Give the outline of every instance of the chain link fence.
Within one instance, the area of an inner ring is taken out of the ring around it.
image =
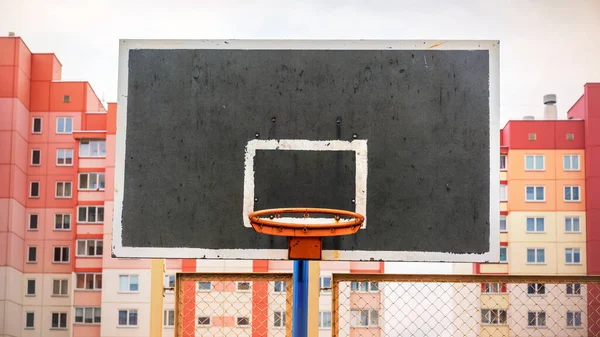
[[[256,273],[228,274],[185,273],[177,274],[175,292],[176,313],[175,336],[187,337],[204,336],[282,336],[291,336],[292,300],[292,274]]]
[[[410,337],[433,336],[600,336],[600,277],[511,276],[479,275],[370,275],[334,274],[332,284],[332,336],[405,336]]]

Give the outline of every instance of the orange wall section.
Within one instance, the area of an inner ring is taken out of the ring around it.
[[[82,112],[85,108],[85,90],[86,83],[82,82],[52,82],[50,88],[50,111],[65,112]],[[70,102],[64,102],[63,100],[66,95],[70,96]]]

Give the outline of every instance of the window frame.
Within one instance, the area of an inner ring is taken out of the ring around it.
[[[213,326],[212,325],[212,317],[210,316],[197,316],[196,319],[196,326],[199,327],[204,328]],[[203,322],[207,322],[202,324],[201,325],[200,321],[201,318],[204,318]]]
[[[100,325],[101,323],[101,312],[102,308],[100,307],[88,306],[75,306],[74,309],[74,317],[73,324],[76,325]],[[92,313],[92,322],[85,322],[86,316],[86,311],[91,309]],[[77,319],[78,315],[77,314],[78,309],[82,310],[82,317],[81,315],[82,321],[78,323]],[[96,311],[100,311],[100,315],[98,316],[96,315]],[[98,321],[96,321],[97,316],[98,317]]]
[[[350,328],[376,328],[380,327],[380,323],[379,314],[378,310],[370,308],[363,309],[350,309]],[[362,324],[363,313],[366,313],[367,322],[366,326]],[[377,322],[373,324],[373,312],[377,312]],[[356,320],[355,319],[356,312],[360,315],[359,324],[355,324]]]
[[[25,325],[24,329],[28,330],[32,330],[35,329],[35,312],[33,311],[26,311],[25,314]],[[28,317],[29,319],[29,315],[31,315],[31,325],[27,324],[29,323]]]
[[[579,154],[564,154],[563,157],[563,171],[570,172],[574,172],[581,171],[581,167],[580,156]],[[565,165],[567,157],[569,157],[569,164],[572,168],[566,168]],[[576,158],[577,168],[578,169],[573,169],[574,158]]]
[[[139,325],[139,313],[138,309],[118,309],[117,312],[117,327],[120,328],[137,328]],[[126,324],[120,324],[120,313],[122,312],[125,311],[126,313]],[[130,324],[131,317],[130,317],[132,312],[135,312],[136,316],[136,324],[134,325]]]
[[[78,176],[78,190],[81,191],[105,191],[106,180],[105,179],[105,172],[85,172],[83,173],[79,173]],[[96,177],[96,183],[98,187],[97,188],[93,188],[89,187],[89,186],[91,182],[91,175],[95,175]],[[87,183],[88,187],[85,187],[85,188],[81,186],[81,177],[83,176],[87,176]],[[102,186],[100,186],[100,176],[102,176]]]
[[[34,297],[36,296],[36,292],[37,284],[36,279],[26,279],[26,283],[25,296],[28,297]],[[30,282],[33,282],[33,292],[31,293],[29,292],[30,288]]]
[[[506,184],[500,184],[499,193],[499,201],[502,202],[507,202],[508,200],[508,185]]]
[[[245,328],[247,328],[251,326],[250,321],[250,317],[248,316],[236,316],[236,327]],[[244,320],[244,319],[248,322],[245,324],[240,324],[240,319]]]
[[[208,292],[212,291],[212,282],[208,281],[198,281],[196,287],[197,288],[199,292]],[[202,284],[206,285],[207,284],[209,285],[208,289],[203,287],[201,287],[201,283]]]
[[[165,293],[173,293],[176,283],[176,275],[174,274],[165,274],[164,279],[164,283]],[[172,281],[171,283],[171,279],[172,277]],[[173,289],[168,289],[171,288]]]
[[[578,234],[582,233],[581,230],[581,220],[579,216],[566,216],[564,219],[564,232],[567,234]],[[573,230],[574,228],[575,220],[577,220],[577,225],[578,229],[577,231]],[[567,221],[570,220],[570,224],[571,230],[567,230]]]
[[[581,265],[582,263],[581,248],[575,247],[571,247],[569,248],[565,248],[565,264],[570,265]],[[579,261],[575,263],[575,259],[576,253],[579,257]],[[571,262],[568,262],[568,258],[570,254]]]
[[[481,308],[480,311],[481,316],[480,320],[480,324],[486,326],[501,326],[508,325],[508,310],[501,308]],[[505,320],[503,321],[501,320],[502,316],[502,313],[504,313]],[[484,315],[487,320],[487,322],[484,322]],[[494,322],[494,318],[497,318],[497,323]],[[494,317],[493,314],[492,316],[493,312],[497,313]],[[483,312],[486,311],[486,313]]]
[[[67,297],[69,296],[69,292],[68,279],[52,279],[52,290],[51,297]],[[57,293],[54,292],[55,288],[55,283],[58,282],[58,284],[59,292]],[[64,287],[64,295],[62,292]]]
[[[74,291],[101,291],[102,289],[102,281],[103,283],[102,273],[96,273],[75,273],[75,284]],[[87,286],[87,282],[90,281],[87,279],[87,275],[91,275],[92,279],[93,288],[88,290]],[[78,287],[79,283],[79,278],[80,274],[83,278],[83,282],[84,288],[80,288]],[[100,276],[100,281],[101,287],[99,288],[97,287],[98,283],[98,277],[96,276]]]
[[[546,249],[544,248],[526,248],[526,264],[531,265],[544,265],[546,264],[546,260],[545,258],[546,254]],[[528,253],[530,249],[534,251],[535,262],[529,262],[528,259]],[[539,253],[539,252],[541,249],[544,253],[544,261],[540,262],[538,261]]]
[[[527,327],[530,328],[546,328],[547,326],[547,314],[546,312],[542,310],[543,311],[528,311],[527,320],[528,324]],[[534,322],[529,318],[530,314],[534,314],[535,316],[535,324],[531,324]],[[540,317],[543,313],[543,325],[539,324],[540,318]]]
[[[72,181],[56,181],[55,184],[55,198],[58,199],[68,199],[72,198],[73,194],[73,190]],[[59,190],[62,190],[63,195],[59,195]],[[63,184],[61,189],[59,185]],[[68,192],[68,195],[66,195],[66,192]],[[68,189],[66,188],[69,187]]]
[[[73,117],[64,116],[60,116],[56,118],[56,134],[64,135],[73,133]],[[67,132],[67,120],[71,120],[71,130]],[[60,122],[58,121],[63,120],[63,125],[64,131],[59,131]]]
[[[37,148],[35,149],[31,149],[30,154],[30,166],[36,167],[40,167],[41,165],[42,160],[41,155],[41,149],[37,149]],[[37,152],[38,154],[38,163],[34,163],[34,153]]]
[[[379,293],[380,290],[379,286],[379,282],[363,281],[352,281],[350,286],[350,290],[351,292],[360,293]],[[366,290],[361,289],[363,285],[365,285],[366,283]],[[376,290],[373,290],[373,285],[376,284]],[[354,289],[354,285],[356,285],[356,290]]]
[[[27,226],[28,231],[38,231],[39,229],[39,214],[37,213],[29,213],[28,216],[28,228]],[[32,217],[35,216],[35,228],[32,227]]]
[[[287,320],[287,316],[285,311],[273,311],[273,327],[281,329],[286,327]],[[280,322],[279,323],[279,324],[276,323]]]
[[[70,247],[68,246],[53,246],[52,255],[52,263],[55,264],[69,264],[70,262]],[[60,249],[60,253],[61,259],[60,261],[56,261],[55,258],[56,253],[56,249]],[[63,257],[66,248],[66,252],[67,260],[63,260],[64,256]]]
[[[286,293],[287,291],[287,281],[277,280],[279,281],[273,281],[273,293]],[[279,289],[281,290],[278,290],[278,288],[277,284],[279,284]]]
[[[56,158],[55,165],[59,167],[68,167],[73,166],[74,158],[74,149],[60,148],[56,150]],[[63,163],[58,163],[61,158],[65,162]],[[67,162],[68,159],[70,159],[70,163]],[[69,154],[70,152],[70,157],[66,154]],[[60,155],[63,154],[62,156]]]
[[[499,220],[499,229],[500,233],[507,233],[508,231],[508,227],[507,216],[505,215],[500,215]],[[502,223],[504,220],[504,229],[502,229]]]
[[[77,209],[77,223],[88,224],[96,224],[94,225],[102,224],[104,223],[104,219],[105,215],[104,212],[105,208],[104,205],[87,205],[83,206],[78,206]],[[89,221],[90,208],[94,208],[95,210],[95,219],[97,219],[93,222]],[[85,209],[85,221],[80,220],[81,209]],[[99,216],[99,212],[97,211],[101,208],[102,210],[102,220],[98,221]]]
[[[500,154],[500,171],[507,171],[508,163],[507,164],[508,156],[505,154]],[[504,157],[504,161],[502,160]],[[503,163],[504,165],[504,166],[502,165]]]
[[[25,263],[33,264],[37,263],[37,246],[33,245],[29,246],[27,246],[27,262]],[[33,259],[31,259],[31,249],[35,250],[34,251],[35,258]]]
[[[43,130],[43,117],[35,116],[33,118],[32,116],[31,134],[33,134],[37,135],[42,134]],[[35,121],[38,120],[39,120],[39,131],[35,131]]]
[[[500,246],[499,251],[500,249],[500,256],[499,263],[508,263],[508,246]],[[504,260],[501,259],[502,255],[502,250],[504,249],[505,251],[505,255],[506,259]]]
[[[139,274],[119,274],[118,280],[119,284],[118,289],[118,293],[128,294],[132,294],[139,293],[140,291],[140,279]],[[127,278],[127,286],[128,290],[122,290],[121,285],[122,285],[121,280],[123,278]],[[133,284],[136,284],[137,290],[131,290]],[[134,277],[137,279],[137,283],[132,283],[131,281]]]
[[[330,276],[321,276],[319,279],[319,288],[321,293],[331,293],[332,291],[332,284],[331,286],[332,277]],[[326,281],[328,278],[328,286],[325,284],[327,283]]]
[[[481,286],[482,290],[482,294],[494,295],[495,294],[507,294],[508,292],[508,285],[505,283],[493,282],[491,283],[482,283]]]
[[[531,234],[542,234],[546,233],[545,218],[545,217],[534,216],[532,217],[526,217],[526,233]],[[529,230],[528,225],[529,227],[529,220],[532,219],[533,221],[533,230]],[[543,230],[538,230],[539,222],[541,219],[541,225],[543,226]]]
[[[106,158],[106,139],[82,139],[79,143],[79,153],[78,158]],[[92,155],[92,144],[96,145],[96,148],[98,155]],[[85,152],[82,148],[82,144],[87,144],[87,149]],[[102,149],[101,143],[104,143],[104,153],[101,152],[101,147]]]
[[[171,329],[174,328],[175,322],[175,318],[174,309],[164,309],[163,312],[163,328]],[[171,315],[172,317],[172,322],[173,323],[169,324],[171,321]]]
[[[240,292],[245,293],[252,292],[252,282],[250,281],[236,281],[235,286],[236,284],[236,292]],[[240,284],[247,284],[249,288],[245,289],[240,289]]]
[[[563,190],[563,201],[566,202],[581,202],[581,189],[580,185],[564,185]],[[567,189],[571,190],[570,191],[571,198],[572,198],[574,194],[573,192],[576,188],[577,189],[577,193],[578,199],[567,199]]]
[[[103,239],[76,239],[76,257],[90,257],[95,258],[102,257],[103,253]],[[94,246],[93,248],[94,254],[89,254],[90,244],[92,241]],[[80,251],[80,243],[84,244],[83,249],[84,247],[84,254],[80,254],[79,249]],[[100,253],[98,251],[100,246]]]
[[[565,293],[567,297],[581,297],[582,295],[582,284],[580,283],[567,283],[565,286]],[[569,293],[569,289],[571,289],[571,293]]]
[[[68,316],[67,312],[51,312],[51,330],[67,330],[68,324]],[[58,321],[58,326],[54,327],[54,315],[57,315]],[[61,323],[63,316],[64,318],[64,325],[63,327]]]
[[[29,198],[35,199],[39,199],[41,194],[41,185],[40,181],[39,181],[35,180],[37,181],[30,181],[29,188]],[[35,183],[37,186],[37,195],[33,195],[33,187]]]
[[[524,171],[530,172],[536,172],[545,171],[545,155],[541,154],[526,154],[524,157]],[[528,167],[527,169],[527,157],[533,157],[533,168],[529,169]],[[542,159],[542,168],[537,168],[537,160],[535,159],[539,158],[540,156]]]
[[[71,231],[72,225],[71,227],[72,221],[72,217],[70,213],[55,213],[54,216],[54,223],[53,230],[56,231],[63,231],[61,232],[67,231]],[[61,219],[61,223],[60,221],[61,226],[59,229],[57,226],[57,218],[60,217]],[[68,218],[69,219],[68,224],[68,228],[65,228],[65,223],[68,223],[64,220]]]
[[[525,188],[525,202],[544,202],[546,201],[545,196],[545,185],[526,185]],[[533,192],[534,199],[531,200],[527,199],[527,190],[528,188],[532,188],[534,189]],[[542,188],[543,190],[543,199],[539,200],[537,198],[537,188]]]
[[[327,330],[332,328],[332,319],[333,319],[332,315],[332,311],[319,311],[318,324],[318,328],[321,330]],[[325,322],[325,315],[328,314],[329,314],[329,325],[322,324]]]
[[[526,292],[529,297],[537,297],[546,296],[548,292],[547,291],[547,287],[545,283],[528,283]],[[532,290],[532,292],[529,291]]]
[[[568,328],[583,328],[583,312],[581,311],[567,311],[566,316],[565,314],[566,321],[567,319],[566,326]],[[579,318],[578,323],[580,324],[574,324],[576,321],[577,323],[576,316],[578,313]],[[569,320],[569,314],[573,315],[572,316],[571,320]]]

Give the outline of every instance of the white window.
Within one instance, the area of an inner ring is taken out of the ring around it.
[[[526,220],[526,231],[532,233],[538,233],[545,232],[545,219],[542,217],[527,217]]]
[[[564,201],[580,201],[580,187],[578,186],[565,186],[564,189]]]
[[[27,262],[30,263],[36,263],[37,261],[37,247],[35,246],[30,246],[28,247]]]
[[[163,326],[166,328],[173,328],[174,326],[174,310],[172,309],[166,309],[165,311],[164,309]]]
[[[119,310],[118,313],[118,326],[137,326],[138,324],[138,313],[136,309],[130,309],[126,310]]]
[[[501,246],[500,249],[500,263],[506,263],[508,262],[507,247],[508,246]]]
[[[529,283],[527,287],[527,294],[531,296],[532,295],[545,295],[546,293],[546,289],[545,284],[541,283]]]
[[[494,294],[507,293],[507,285],[504,283],[483,283],[482,286],[482,291],[483,293]]]
[[[566,284],[566,294],[569,296],[577,296],[581,295],[581,284],[575,283],[568,283],[570,284]]]
[[[274,292],[286,292],[286,281],[275,281],[273,284],[274,288]]]
[[[545,187],[543,186],[526,186],[526,201],[531,202],[541,202],[545,201]]]
[[[578,311],[576,312],[568,311],[566,316],[567,322],[567,326],[570,327],[581,327],[582,325],[582,312]]]
[[[273,322],[273,326],[276,327],[285,327],[286,325],[286,313],[283,311],[274,311]]]
[[[120,275],[119,278],[119,292],[132,293],[137,293],[139,290],[139,279],[138,275]]]
[[[72,182],[60,181],[56,182],[56,186],[55,195],[56,198],[71,198],[72,194]]]
[[[566,261],[565,259],[566,264],[580,264],[581,262],[581,258],[580,249],[578,248],[566,248],[565,251],[565,255]]]
[[[102,290],[102,273],[76,273],[76,290]]]
[[[507,309],[481,309],[481,323],[487,325],[507,325]]]
[[[68,134],[72,133],[73,127],[73,122],[71,117],[58,117],[57,119],[56,132],[58,134]]]
[[[31,160],[30,165],[33,166],[40,166],[41,164],[41,150],[39,149],[32,149],[31,152]]]
[[[102,256],[103,252],[103,240],[99,239],[93,240],[95,239],[90,239],[86,240],[77,240],[77,249],[76,256]]]
[[[51,313],[51,328],[54,329],[66,329],[67,327],[67,313],[65,312],[55,312]]]
[[[331,277],[320,277],[320,291],[325,293],[329,293],[332,291],[331,286]]]
[[[70,230],[71,228],[71,215],[69,214],[55,214],[55,225],[54,229],[57,230]]]
[[[324,329],[331,328],[332,320],[331,314],[333,314],[329,311],[322,311],[320,312],[319,313],[319,320],[318,324],[319,328]]]
[[[83,206],[78,208],[78,222],[83,223],[102,223],[104,220],[104,206]]]
[[[499,201],[507,201],[507,186],[506,184],[502,184],[500,185],[499,194]]]
[[[211,324],[211,317],[207,316],[200,316],[197,318],[197,322],[198,326],[210,326]]]
[[[242,282],[236,282],[236,291],[243,292],[247,292],[251,291],[251,282],[244,281]]]
[[[211,290],[212,289],[212,285],[211,282],[198,282],[198,290],[206,292]]]
[[[377,327],[379,323],[378,317],[379,318],[377,310],[369,309],[351,309],[351,327]]]
[[[64,279],[66,280],[53,280],[52,282],[53,286],[52,295],[55,296],[67,296],[68,294],[68,280]]]
[[[34,323],[35,319],[35,315],[34,312],[26,312],[26,317],[25,328],[28,329],[32,329],[35,327]]]
[[[37,214],[29,214],[29,219],[28,230],[38,230],[38,225],[39,215]]]
[[[566,171],[579,171],[580,169],[580,156],[578,155],[564,155],[563,158],[563,169]]]
[[[500,170],[506,170],[507,168],[507,156],[505,155],[500,155]]]
[[[531,327],[545,327],[546,325],[546,313],[543,311],[536,312],[530,311],[528,313],[528,326]]]
[[[545,160],[544,155],[526,155],[525,158],[525,170],[528,171],[540,171],[544,170],[545,166]]]
[[[53,262],[56,263],[67,263],[70,261],[69,256],[69,247],[54,247],[53,253]]]
[[[507,217],[505,216],[500,216],[500,222],[499,224],[500,232],[507,232]]]
[[[26,296],[35,296],[36,292],[36,280],[34,279],[28,279],[27,281]]]
[[[75,323],[80,324],[101,324],[101,307],[75,307]]]
[[[38,181],[31,181],[30,184],[30,192],[29,197],[32,198],[39,198],[40,194],[40,182]]]
[[[537,248],[528,248],[527,251],[527,263],[530,264],[544,264],[545,262],[545,249]]]
[[[570,233],[578,233],[581,231],[580,228],[580,221],[579,217],[566,217],[565,220],[565,232]]]
[[[79,190],[91,190],[95,191],[100,190],[105,190],[105,173],[79,173]]]
[[[176,276],[171,274],[172,275],[165,275],[164,289],[165,288],[172,288],[170,289],[165,289],[165,293],[166,292],[172,293],[174,291],[176,280]]]
[[[106,144],[105,140],[81,140],[79,150],[79,157],[106,157]]]
[[[356,292],[378,292],[379,290],[379,286],[378,282],[351,282],[351,291]]]
[[[250,321],[249,317],[236,317],[236,325],[240,327],[247,327],[250,325]]]
[[[72,166],[73,164],[73,150],[71,149],[57,149],[56,161],[56,165],[59,166]]]
[[[35,117],[33,118],[32,119],[32,134],[41,134],[42,132],[42,118],[40,117]]]

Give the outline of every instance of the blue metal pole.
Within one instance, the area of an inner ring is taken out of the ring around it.
[[[308,329],[308,282],[309,264],[307,260],[294,260],[293,279],[293,287],[292,332],[292,337],[307,337]]]

